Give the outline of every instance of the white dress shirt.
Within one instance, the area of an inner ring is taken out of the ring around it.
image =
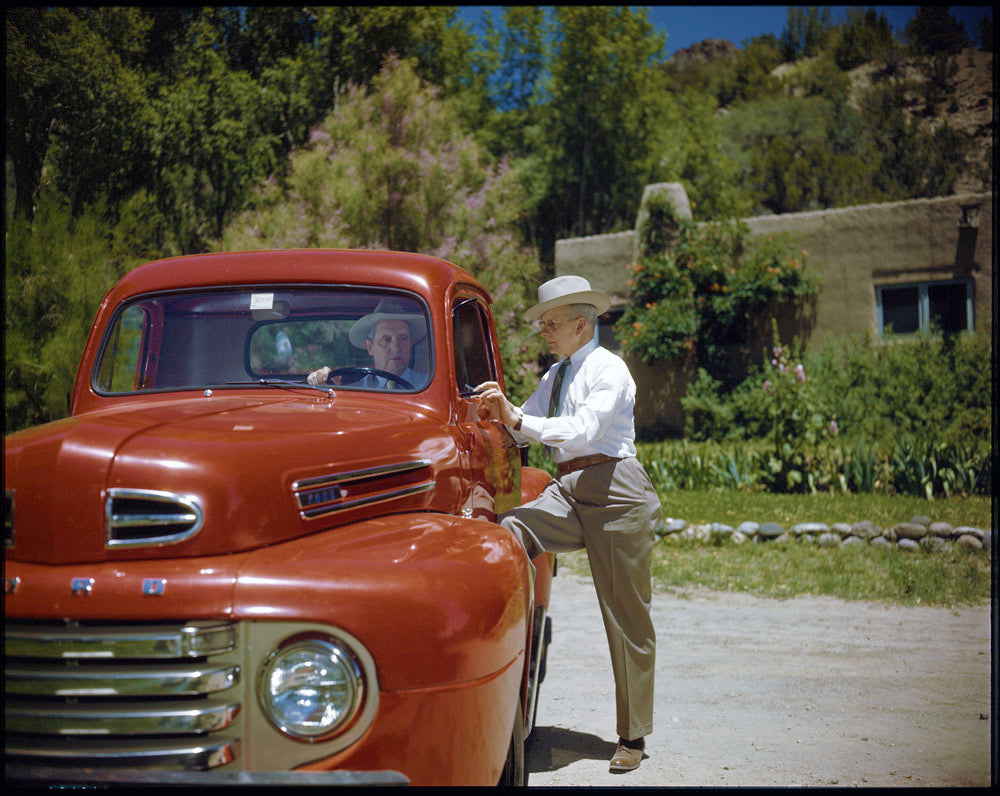
[[[626,364],[620,357],[599,345],[596,336],[570,356],[571,365],[564,377],[559,413],[556,417],[546,417],[554,379],[560,363],[553,365],[542,378],[536,390],[522,406],[523,416],[520,431],[511,431],[519,441],[540,442],[555,449],[552,457],[556,463],[579,457],[599,453],[621,458],[636,456],[634,418],[636,387]]]

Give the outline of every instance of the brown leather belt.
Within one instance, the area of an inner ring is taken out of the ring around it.
[[[614,457],[603,454],[594,454],[569,460],[557,464],[558,475],[561,476],[598,464],[607,462],[620,461],[621,457]]]

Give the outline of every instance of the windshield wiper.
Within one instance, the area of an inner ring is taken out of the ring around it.
[[[266,379],[262,378],[257,380],[243,381],[228,381],[224,384],[228,386],[270,386],[289,389],[296,389],[303,388],[313,390],[317,390],[331,397],[335,395],[334,391],[331,387],[327,386],[312,385],[307,382],[302,382],[280,379]]]

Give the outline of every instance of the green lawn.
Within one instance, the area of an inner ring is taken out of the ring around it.
[[[850,600],[886,601],[891,603],[953,606],[987,603],[991,594],[991,553],[956,550],[913,553],[867,545],[829,549],[794,541],[711,545],[671,535],[656,541],[653,559],[654,588],[683,595],[692,589],[744,592],[767,597],[784,598],[802,594],[827,595]],[[665,517],[683,518],[690,525],[720,521],[735,528],[743,520],[776,522],[788,528],[800,522],[850,523],[867,519],[885,528],[919,514],[957,526],[992,527],[990,498],[951,498],[930,502],[916,498],[869,495],[779,495],[731,492],[669,492],[661,495]],[[559,555],[559,565],[577,573],[590,574],[585,552]]]
[[[735,527],[744,521],[775,522],[787,527],[801,522],[850,523],[869,520],[885,528],[901,522],[907,522],[915,515],[924,515],[935,521],[945,521],[956,527],[964,525],[988,530],[991,526],[991,499],[983,496],[957,497],[929,501],[915,497],[872,494],[775,494],[756,492],[722,491],[700,492],[679,490],[660,493],[663,516],[684,519],[689,525],[719,522]]]

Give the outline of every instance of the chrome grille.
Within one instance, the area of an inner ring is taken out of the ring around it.
[[[231,763],[239,757],[241,728],[241,671],[236,624],[214,621],[131,625],[7,620],[5,631],[5,750],[7,762],[79,765],[95,764],[180,770],[201,770]]]
[[[202,528],[203,514],[198,504],[193,498],[154,490],[111,488],[107,490],[106,509],[106,547],[110,548],[166,545],[181,542],[195,535]]]

